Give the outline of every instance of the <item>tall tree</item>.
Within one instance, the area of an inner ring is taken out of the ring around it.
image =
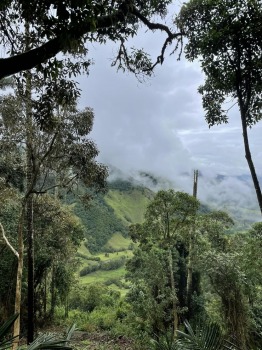
[[[157,1],[123,0],[107,0],[85,1],[79,0],[72,2],[49,0],[37,1],[15,0],[1,1],[0,10],[1,33],[0,38],[1,44],[10,47],[10,57],[0,58],[0,79],[6,76],[41,65],[43,63],[54,65],[54,61],[50,60],[56,56],[59,52],[73,54],[80,59],[78,54],[87,54],[85,44],[96,42],[103,43],[108,40],[119,42],[120,47],[117,57],[117,61],[120,66],[124,65],[135,73],[142,71],[149,73],[153,65],[146,54],[140,49],[129,54],[125,46],[127,39],[138,34],[139,29],[143,24],[147,30],[164,32],[166,36],[155,64],[162,64],[167,46],[175,40],[180,40],[180,33],[173,33],[164,22],[171,0]],[[28,50],[17,50],[17,45],[21,40],[20,35],[16,32],[15,28],[20,26],[21,22],[30,24],[34,37],[40,39],[37,46]],[[156,16],[164,21],[154,22]]]
[[[181,294],[182,277],[177,281],[177,274],[181,275],[185,272],[177,271],[179,268],[177,262],[181,257],[179,250],[184,254],[183,243],[191,228],[199,203],[195,198],[185,193],[170,190],[168,191],[159,191],[152,202],[148,205],[145,216],[145,222],[142,224],[131,225],[130,230],[131,239],[139,241],[142,251],[149,251],[155,246],[156,252],[163,261],[161,267],[165,262],[166,275],[165,277],[166,281],[163,287],[170,289],[170,296],[171,308],[165,305],[167,314],[171,312],[169,327],[171,323],[172,330],[175,334],[179,324],[179,315],[180,311],[185,305],[181,305],[178,294],[183,295],[183,291]],[[155,299],[162,298],[167,303],[163,295],[167,295],[158,284],[149,288],[151,291],[151,298]],[[131,272],[135,266],[137,269],[136,257],[129,264]],[[155,271],[157,277],[161,271]],[[143,264],[148,263],[148,256]],[[133,277],[133,282],[137,277]],[[145,283],[150,285],[150,281]]]
[[[31,316],[29,326],[33,323],[33,295],[34,291],[33,264],[32,208],[32,197],[34,193],[42,194],[58,186],[66,187],[75,185],[78,181],[82,181],[86,186],[98,190],[105,187],[106,167],[96,162],[95,158],[98,152],[94,143],[87,138],[88,134],[92,130],[93,114],[91,109],[80,112],[76,109],[76,99],[78,95],[72,88],[74,84],[63,79],[55,82],[47,79],[45,87],[41,87],[47,93],[43,94],[36,90],[39,94],[35,94],[35,100],[31,99],[31,85],[36,81],[26,80],[25,93],[20,93],[24,91],[22,84],[18,86],[18,96],[6,96],[2,98],[2,108],[0,112],[2,120],[2,136],[0,144],[3,149],[7,147],[12,150],[20,149],[20,167],[23,163],[24,156],[23,149],[27,155],[27,184],[21,204],[21,211],[19,227],[20,248],[18,252],[19,262],[17,285],[17,292],[16,311],[19,312],[21,296],[21,283],[23,263],[23,226],[27,207],[29,218],[28,222],[30,237],[26,244],[30,243],[28,258],[30,275],[28,279],[29,294],[28,303]],[[19,334],[19,317],[15,324],[15,335]],[[32,325],[29,340],[33,338],[33,327]],[[55,180],[55,173],[59,173],[59,181]],[[8,153],[5,153],[2,158],[8,157]],[[47,128],[47,119],[49,123]]]
[[[262,44],[261,40],[262,32],[261,24],[262,20],[261,0],[230,0],[226,1],[220,0],[191,0],[182,7],[177,22],[180,30],[185,32],[188,41],[185,47],[186,57],[191,61],[199,59],[206,78],[204,85],[199,88],[199,92],[203,95],[203,106],[206,112],[206,121],[210,127],[216,124],[228,123],[228,110],[225,106],[225,102],[231,99],[238,104],[242,127],[245,155],[251,174],[259,206],[262,214],[262,193],[251,154],[248,135],[248,129],[261,120],[262,80],[262,67],[261,63],[262,49]]]

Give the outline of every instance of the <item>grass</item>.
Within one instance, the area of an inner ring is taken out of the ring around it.
[[[128,258],[132,257],[133,253],[131,250],[127,250],[125,251],[110,253],[100,253],[95,256],[98,257],[102,260],[100,261],[112,260],[116,260],[123,256],[126,256],[124,257]],[[106,254],[109,254],[107,257]]]
[[[107,271],[99,270],[82,277],[78,277],[81,284],[104,283],[109,280],[113,279],[120,280],[124,279],[126,271],[124,266],[117,269]],[[131,250],[125,250],[120,252],[108,253],[102,252],[98,254],[94,255],[94,257],[99,257],[101,261],[111,260],[115,260],[120,259],[123,255],[127,258],[132,257],[133,253]],[[115,249],[125,249],[130,244],[130,240],[126,239],[120,234],[115,234],[109,241],[110,245]],[[89,260],[86,260],[82,258],[78,258],[80,259],[79,271],[84,267],[88,265],[100,263]],[[113,284],[109,288],[119,291],[123,297],[127,293],[127,289],[123,288],[119,288],[117,285]],[[80,253],[85,255],[88,257],[92,256],[83,243],[79,249]]]
[[[106,247],[110,246],[111,247],[116,250],[117,250],[121,249],[126,250],[129,248],[130,244],[132,241],[129,239],[122,236],[122,234],[117,232],[109,239],[106,245]]]
[[[87,256],[88,257],[90,257],[92,255],[86,247],[84,243],[86,242],[84,241],[83,241],[78,249],[78,252]]]
[[[114,190],[113,192],[111,189],[105,197],[105,201],[114,209],[116,215],[127,225],[134,223],[140,223],[143,221],[146,208],[150,201],[150,199],[144,195],[143,191],[135,189],[131,192],[127,191],[128,192],[122,192]]]
[[[100,270],[92,273],[80,278],[80,283],[83,284],[99,283],[103,283],[110,279],[121,279],[124,277],[125,273],[125,268],[123,267],[121,267],[115,270],[105,271]]]

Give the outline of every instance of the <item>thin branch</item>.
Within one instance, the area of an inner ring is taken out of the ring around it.
[[[53,146],[55,142],[56,138],[58,134],[58,130],[57,132],[55,132],[51,141],[46,152],[42,157],[40,160],[39,164],[41,164],[39,165],[43,164],[44,161],[49,155],[52,151]]]
[[[1,222],[0,223],[0,229],[2,233],[2,236],[6,244],[15,255],[18,259],[19,257],[19,253],[16,251],[8,240],[5,234],[4,228]]]
[[[137,8],[133,7],[132,9],[132,13],[144,23],[150,30],[155,31],[153,30],[158,30],[166,32],[168,36],[165,41],[162,47],[161,53],[157,58],[156,62],[155,63],[151,68],[152,71],[156,65],[160,63],[161,64],[163,64],[164,60],[164,56],[167,46],[172,43],[174,39],[178,39],[178,41],[181,41],[184,34],[183,32],[173,33],[171,31],[166,25],[159,23],[150,22],[146,17],[141,14]],[[173,52],[177,49],[178,45],[177,44],[175,50],[173,50]]]

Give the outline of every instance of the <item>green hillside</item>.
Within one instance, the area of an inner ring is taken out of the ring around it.
[[[129,225],[131,223],[142,223],[145,211],[145,210],[149,202],[153,197],[153,192],[147,189],[142,187],[134,186],[130,188],[128,186],[128,182],[126,189],[122,189],[115,186],[117,183],[115,182],[110,185],[110,189],[105,198],[106,203],[113,209],[115,214],[125,225]],[[122,180],[121,182],[123,185],[124,183]]]
[[[115,180],[109,184],[109,190],[105,195],[97,194],[88,209],[79,201],[74,202],[74,211],[81,219],[86,229],[86,246],[91,253],[96,253],[110,247],[117,250],[127,249],[131,241],[123,240],[123,237],[127,238],[128,234],[128,226],[132,223],[142,222],[144,213],[147,205],[153,196],[153,192],[141,186],[134,185],[131,181]],[[107,242],[114,236],[113,242]]]
[[[124,280],[125,270],[125,264],[128,258],[132,256],[132,249],[134,245],[128,237],[128,226],[132,223],[142,222],[146,207],[155,193],[141,186],[135,185],[130,181],[117,180],[110,183],[108,192],[104,195],[96,195],[90,207],[86,208],[81,201],[77,201],[72,204],[74,211],[81,219],[86,229],[86,239],[79,248],[78,253],[79,264],[78,275],[80,279],[80,283],[86,285],[99,282],[118,290],[123,296],[127,291],[128,286]]]

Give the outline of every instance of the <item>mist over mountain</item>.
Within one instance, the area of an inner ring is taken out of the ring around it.
[[[247,174],[237,175],[232,175],[216,174],[209,172],[199,172],[198,183],[198,190],[197,194],[199,201],[213,209],[218,209],[227,211],[233,216],[235,220],[240,220],[247,223],[253,223],[261,220],[261,215],[259,209],[255,192],[252,181],[251,176]],[[193,192],[193,172],[189,171],[178,173],[174,179],[165,178],[143,170],[126,172],[111,166],[110,171],[109,182],[113,181],[117,179],[122,179],[130,182],[137,186],[143,186],[148,188],[155,192],[161,189],[167,189],[172,188],[179,191],[184,191],[190,194]]]

